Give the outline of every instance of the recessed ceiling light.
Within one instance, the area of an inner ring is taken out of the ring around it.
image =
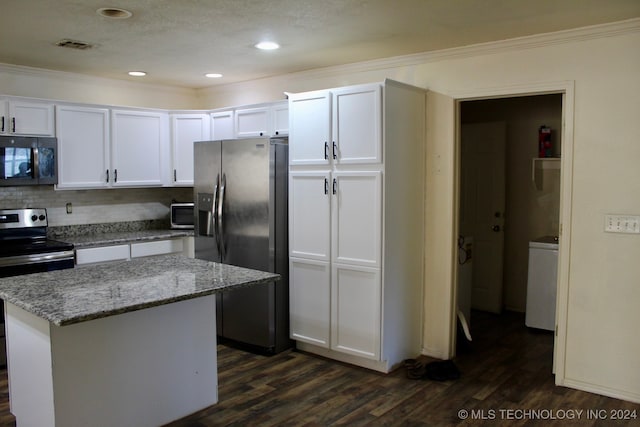
[[[269,41],[263,41],[256,44],[255,47],[262,50],[274,50],[279,48],[280,47],[278,43],[273,42]]]
[[[126,19],[132,17],[132,12],[123,9],[117,8],[100,8],[95,12],[100,15],[107,18],[116,19]]]
[[[217,73],[208,73],[204,75],[209,78],[220,78],[224,75]]]
[[[141,77],[146,76],[147,73],[142,71],[131,71],[127,73],[131,76],[137,77]]]

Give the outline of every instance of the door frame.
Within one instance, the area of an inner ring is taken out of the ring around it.
[[[554,340],[554,355],[555,381],[557,385],[563,385],[565,376],[566,339],[568,315],[568,301],[570,270],[571,247],[572,191],[574,139],[574,123],[575,81],[560,81],[532,84],[527,84],[449,92],[455,102],[455,153],[453,177],[454,182],[453,237],[458,236],[459,230],[461,151],[461,124],[460,103],[464,101],[519,97],[535,95],[562,94],[562,122],[561,137],[562,145],[560,195],[560,215],[556,312],[556,328]],[[452,244],[451,264],[452,290],[452,304],[450,312],[450,327],[449,352],[452,357],[455,356],[457,311],[456,305],[457,297],[457,245]]]

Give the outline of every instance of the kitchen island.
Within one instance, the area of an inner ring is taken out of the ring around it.
[[[256,286],[278,280],[279,275],[179,256],[163,256],[0,279],[0,296],[5,302],[10,406],[19,426],[115,426],[156,426],[183,417],[217,402],[217,383],[215,293],[245,286]]]

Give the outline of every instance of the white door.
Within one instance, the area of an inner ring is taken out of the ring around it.
[[[272,136],[284,136],[289,134],[289,117],[288,102],[283,102],[275,105],[272,109],[272,119],[273,127]]]
[[[211,113],[211,140],[217,140],[232,139],[236,138],[235,133],[234,110],[229,110],[227,111],[223,111]]]
[[[146,186],[163,184],[162,166],[163,156],[168,148],[165,144],[165,139],[168,135],[168,131],[165,127],[164,121],[168,121],[168,115],[162,113],[114,110],[112,117],[112,133],[113,139],[112,152],[113,186]]]
[[[291,94],[289,100],[289,132],[290,136],[289,149],[289,164],[293,166],[298,165],[330,165],[331,137],[331,94],[327,91],[315,91],[298,94]]]
[[[331,291],[331,348],[334,350],[362,357],[378,360],[380,355],[381,315],[381,282],[380,269],[334,264],[332,268]]]
[[[290,338],[326,348],[330,346],[330,315],[331,311],[330,302],[330,264],[327,262],[294,258],[290,258],[289,292],[290,296]]]
[[[261,108],[241,109],[235,111],[236,131],[237,138],[247,138],[269,136],[270,134],[270,110],[266,107]]]
[[[311,259],[329,262],[330,258],[331,219],[330,212],[330,195],[330,171],[299,172],[290,171],[289,176],[289,251],[291,257]]]
[[[381,117],[382,91],[380,84],[371,84],[346,88],[333,91],[333,121],[331,154],[336,164],[346,164],[371,163],[378,164],[382,162],[382,121]]]
[[[504,122],[464,124],[461,129],[461,183],[460,234],[474,236],[473,256],[472,307],[476,309],[498,313],[502,310],[504,228],[505,190],[505,151],[506,127]]]
[[[332,262],[360,265],[371,267],[380,267],[381,261],[381,242],[382,180],[382,174],[379,170],[368,172],[334,172],[332,176],[331,190],[332,196]]]
[[[208,116],[203,114],[181,114],[172,116],[172,181],[174,185],[182,185],[189,186],[193,185],[194,175],[194,154],[193,143],[196,141],[208,140],[210,137]]]
[[[57,105],[56,115],[58,144],[58,188],[96,188],[107,187],[107,171],[109,167],[109,110],[105,108],[95,108]]]
[[[49,103],[21,101],[9,100],[9,117],[10,115],[9,129],[13,134],[26,135],[34,135],[55,136],[54,119],[54,105]]]

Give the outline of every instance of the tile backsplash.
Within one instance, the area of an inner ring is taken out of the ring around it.
[[[169,213],[169,206],[172,201],[193,201],[193,188],[151,188],[117,189],[74,190],[55,191],[53,186],[15,186],[15,187],[0,187],[0,209],[23,208],[34,207],[47,209],[49,226],[77,225],[103,223],[147,220],[168,219]],[[68,214],[66,209],[67,203],[71,204],[72,213]]]

